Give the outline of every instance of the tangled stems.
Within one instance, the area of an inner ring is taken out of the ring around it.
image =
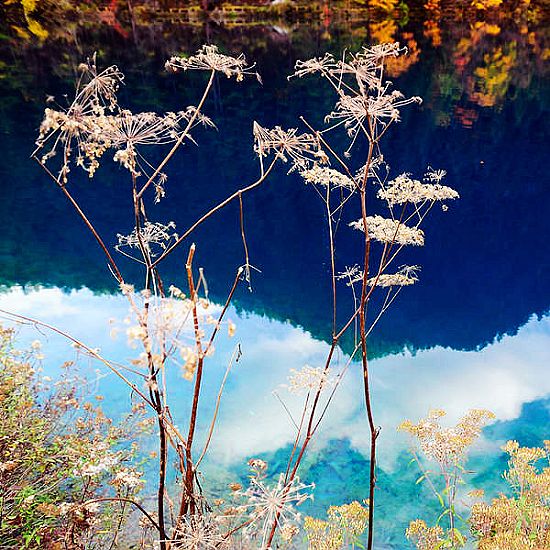
[[[210,76],[197,106],[174,114],[134,113],[119,108],[114,93],[122,74],[117,70],[107,71],[108,78],[96,76],[80,90],[68,111],[47,110],[37,143],[39,149],[55,144],[38,162],[60,188],[101,247],[137,322],[130,336],[143,348],[138,363],[147,389],[142,391],[117,369],[117,373],[154,412],[159,432],[159,473],[157,485],[157,528],[161,550],[183,543],[193,529],[208,531],[209,508],[202,497],[196,471],[209,447],[225,382],[238,350],[230,362],[221,385],[205,445],[195,461],[194,454],[206,360],[241,279],[250,286],[250,255],[245,232],[243,196],[264,184],[278,162],[287,163],[321,196],[327,220],[330,257],[332,342],[322,367],[305,370],[294,381],[298,388],[301,382],[308,389],[299,422],[293,422],[297,431],[285,471],[274,490],[281,506],[271,506],[269,514],[262,516],[262,548],[272,546],[279,525],[290,518],[285,506],[303,501],[297,472],[344,374],[356,354],[360,351],[364,401],[370,438],[368,529],[367,549],[372,550],[376,477],[376,449],[379,430],[375,425],[369,376],[368,335],[403,287],[415,283],[417,266],[402,266],[395,274],[386,272],[404,245],[423,245],[425,236],[419,227],[436,200],[455,198],[457,193],[439,184],[442,171],[430,173],[428,185],[412,179],[406,173],[391,181],[377,172],[382,163],[378,144],[390,125],[399,120],[399,108],[419,100],[403,96],[383,81],[384,57],[401,52],[397,44],[370,48],[337,62],[331,56],[297,64],[296,77],[318,71],[338,94],[335,109],[327,118],[333,126],[317,132],[302,118],[311,133],[300,133],[298,129],[266,128],[253,123],[254,150],[259,158],[259,176],[202,214],[183,233],[175,234],[175,222],[162,223],[149,220],[146,201],[154,187],[155,203],[162,199],[167,176],[162,172],[184,141],[194,141],[189,132],[199,124],[214,125],[202,112],[217,72],[241,80],[252,71],[243,57],[233,58],[219,53],[215,46],[204,46],[194,57],[172,57],[166,66],[174,70],[206,70]],[[209,292],[202,270],[194,274],[195,244],[190,246],[185,265],[185,278],[189,296],[171,285],[166,293],[160,270],[162,262],[193,235],[196,229],[232,202],[238,204],[240,232],[244,251],[244,265],[238,269],[220,314],[208,321],[215,324],[209,336],[205,335],[201,314]],[[118,251],[144,265],[144,288],[140,295],[125,280],[101,237],[67,188],[69,168],[73,154],[77,156],[76,164],[93,176],[101,158],[110,149],[117,149],[113,158],[129,171],[134,230],[127,236],[119,235]],[[180,352],[184,378],[193,382],[188,424],[184,435],[172,422],[165,367]],[[345,206],[355,198],[362,217],[346,225],[362,231],[360,264],[339,274],[335,250]],[[354,327],[355,348],[326,401],[323,395],[341,338]],[[165,493],[170,452],[176,452],[182,484],[177,514]],[[353,310],[339,329],[336,309],[339,299],[338,282],[345,277],[353,295]],[[359,172],[346,159],[358,138],[366,138],[369,152]],[[141,154],[141,146],[171,144],[171,148],[155,168]],[[327,131],[344,128],[351,142],[342,157],[326,138]],[[229,543],[234,533],[243,528],[246,537],[257,524],[260,515],[227,526],[222,540]],[[371,184],[380,187],[376,196],[388,207],[389,217],[369,215],[373,209],[368,201]],[[377,287],[387,292],[383,304],[373,321],[367,317],[369,300]],[[57,178],[45,165],[59,143],[63,145],[62,167]],[[184,346],[181,333],[188,320],[192,334],[192,346]],[[375,270],[373,256],[376,241],[384,244]],[[261,478],[255,478],[267,499],[274,495]],[[181,305],[181,318],[170,308]],[[341,172],[329,166],[329,155]],[[259,497],[251,488],[248,495],[252,500]]]
[[[384,44],[364,49],[357,54],[345,54],[341,60],[336,60],[328,53],[324,57],[296,63],[295,78],[315,73],[326,79],[338,96],[335,110],[326,117],[326,122],[338,121],[322,131],[315,131],[302,116],[302,121],[315,134],[321,145],[337,162],[343,173],[317,164],[315,169],[302,171],[303,181],[313,185],[324,203],[328,227],[331,275],[333,340],[313,396],[308,392],[299,426],[295,424],[297,433],[287,466],[286,482],[288,487],[292,484],[305,452],[334,395],[333,391],[317,419],[322,390],[330,370],[336,348],[343,334],[353,325],[359,330],[359,340],[351,357],[360,349],[363,380],[363,394],[370,437],[368,524],[367,548],[371,550],[373,545],[376,474],[376,449],[379,432],[374,420],[369,373],[367,337],[404,286],[415,283],[417,266],[402,266],[397,273],[387,274],[387,269],[405,245],[424,245],[424,235],[419,226],[436,201],[458,198],[458,194],[452,189],[439,185],[441,171],[432,171],[425,177],[429,181],[437,181],[436,185],[420,183],[404,174],[389,182],[378,171],[381,165],[385,165],[380,154],[379,143],[391,125],[399,120],[401,107],[420,102],[420,98],[406,98],[399,92],[390,90],[391,84],[384,81],[384,62],[386,57],[395,57],[404,51],[398,44]],[[337,276],[335,264],[335,233],[344,205],[356,194],[362,217],[349,225],[363,231],[363,255],[360,267],[346,268],[346,272]],[[325,135],[338,128],[345,128],[351,143],[344,153],[344,157],[351,157],[351,151],[360,136],[367,140],[368,150],[365,163],[357,175],[328,142]],[[348,278],[354,300],[354,311],[340,331],[336,330],[337,291],[336,279]],[[372,208],[367,202],[367,181],[380,187],[377,195],[389,210],[390,218],[367,215]],[[384,287],[388,289],[382,306],[371,324],[367,326],[368,302],[377,287]],[[373,270],[372,241],[380,241],[383,245],[377,270]],[[330,197],[333,190],[339,193],[339,206],[332,210]],[[277,528],[278,516],[273,523],[267,545],[271,545]],[[353,284],[361,282],[360,294],[356,293]],[[412,207],[412,214],[406,215],[407,207]],[[339,220],[334,224],[333,217],[337,212]],[[395,214],[395,206],[401,206],[401,211]],[[411,220],[416,223],[411,227],[405,224]],[[307,426],[302,435],[302,427]]]

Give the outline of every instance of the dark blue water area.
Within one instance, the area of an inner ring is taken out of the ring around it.
[[[472,453],[470,484],[495,494],[504,488],[501,473],[507,465],[499,446],[511,437],[526,445],[538,445],[548,436],[550,383],[549,250],[548,135],[549,79],[531,74],[528,85],[511,85],[506,95],[489,108],[471,103],[465,78],[455,76],[449,55],[422,42],[421,60],[395,81],[395,88],[424,98],[423,105],[410,107],[388,134],[382,149],[393,175],[406,171],[420,177],[429,166],[448,170],[447,182],[462,195],[446,212],[434,208],[426,224],[426,246],[405,252],[399,263],[421,264],[420,283],[405,291],[377,327],[370,343],[376,423],[382,426],[376,511],[380,527],[376,548],[405,548],[403,534],[409,520],[419,517],[434,521],[440,513],[425,488],[414,484],[420,474],[410,462],[406,438],[395,429],[403,419],[418,420],[433,406],[448,409],[451,422],[475,406],[490,409],[498,416]],[[252,455],[266,458],[273,475],[284,467],[294,431],[273,391],[278,391],[293,412],[299,412],[300,400],[283,392],[289,369],[322,364],[330,340],[331,316],[328,237],[323,205],[314,191],[283,166],[260,188],[243,198],[250,262],[262,271],[253,274],[251,294],[244,284],[238,289],[230,315],[237,325],[237,335],[219,341],[206,381],[199,433],[205,435],[223,371],[238,342],[244,355],[230,377],[204,476],[211,494],[221,496],[228,482],[247,478],[243,466]],[[40,318],[73,333],[115,361],[128,361],[137,353],[125,345],[124,329],[116,341],[109,338],[110,318],[120,325],[128,310],[92,237],[39,167],[29,159],[42,115],[46,94],[71,94],[70,62],[81,60],[75,50],[62,69],[54,70],[46,52],[35,51],[29,64],[33,71],[15,84],[1,80],[0,173],[0,258],[1,308]],[[195,131],[198,147],[186,145],[169,166],[166,198],[148,212],[155,221],[175,221],[180,233],[210,207],[257,177],[258,167],[252,148],[252,123],[298,127],[300,114],[317,128],[335,99],[317,78],[286,81],[296,59],[323,53],[320,43],[269,42],[259,46],[243,34],[242,49],[254,52],[264,83],[218,80],[205,108],[219,129]],[[367,498],[368,431],[358,390],[361,372],[352,364],[300,474],[305,482],[316,481],[315,500],[304,505],[303,512],[321,516],[328,505]],[[133,109],[168,111],[196,102],[206,78],[200,74],[169,76],[162,71],[167,47],[159,44],[145,52],[134,44],[113,39],[99,63],[116,63],[128,75],[119,100]],[[92,181],[74,167],[71,189],[110,247],[116,244],[116,234],[132,231],[130,184],[126,173],[106,161]],[[213,302],[224,302],[237,268],[244,263],[237,205],[230,205],[196,232],[196,265],[204,266]],[[93,392],[103,393],[106,412],[118,418],[132,406],[124,386],[97,364],[83,360],[83,368],[93,381]],[[361,238],[342,223],[336,239],[337,269],[360,262]],[[44,370],[51,375],[73,350],[61,338],[37,335],[44,341]],[[183,287],[186,245],[161,267],[166,282]],[[171,374],[176,402],[187,403],[191,387],[175,371]],[[354,302],[343,286],[338,315],[344,319]],[[141,281],[136,265],[120,259],[129,280]],[[475,123],[466,125],[456,114],[460,108],[475,113]],[[337,54],[349,43],[343,33],[330,46]],[[36,339],[36,332],[26,329],[21,332],[21,343]],[[337,365],[344,365],[350,341],[344,341]],[[175,418],[184,425],[188,414],[182,406]],[[344,215],[345,223],[359,217],[351,208]],[[350,162],[361,165],[359,148]],[[340,135],[334,146],[341,149],[345,140]],[[152,462],[148,476],[152,482],[156,465]],[[147,158],[160,159],[158,151]]]
[[[548,309],[548,202],[546,160],[548,127],[547,82],[537,82],[497,109],[481,108],[474,128],[464,128],[457,120],[445,127],[436,126],[432,107],[437,98],[430,75],[435,62],[430,53],[395,84],[408,95],[424,96],[424,105],[410,107],[389,134],[382,149],[394,175],[406,171],[420,177],[429,166],[448,170],[447,183],[459,190],[461,197],[446,213],[435,210],[426,224],[426,247],[405,252],[399,261],[422,265],[421,281],[396,303],[391,315],[381,321],[370,346],[374,353],[403,347],[423,348],[438,344],[470,350],[490,342],[495,336],[516,331],[532,314],[541,315]],[[264,76],[264,85],[219,81],[205,111],[215,119],[219,131],[197,131],[198,148],[190,146],[170,164],[166,200],[150,212],[158,221],[174,220],[180,232],[218,201],[257,177],[258,170],[252,149],[252,120],[267,126],[297,127],[300,113],[317,126],[335,99],[316,77],[287,83],[284,77],[291,71],[293,59],[274,54],[258,65]],[[4,223],[2,250],[4,284],[41,284],[112,291],[115,286],[91,238],[39,168],[28,159],[41,117],[41,104],[21,102],[8,110],[1,144],[6,159],[0,168],[4,181],[1,206]],[[286,176],[282,168],[263,187],[243,199],[251,262],[263,272],[254,279],[254,294],[241,289],[235,299],[241,308],[292,321],[324,339],[330,335],[328,241],[323,206],[313,190],[304,186],[297,175]],[[106,162],[92,181],[74,171],[72,190],[109,244],[116,244],[116,232],[128,233],[132,227],[128,181],[121,170]],[[236,268],[244,262],[236,205],[230,206],[193,236],[198,245],[197,261],[204,265],[214,297],[223,299]],[[160,63],[150,64],[151,75],[118,63],[129,73],[120,100],[131,107],[169,110],[196,101],[205,79],[201,75],[174,77],[160,73]],[[359,262],[360,236],[342,226],[337,237],[337,269]],[[52,77],[41,80],[42,93],[35,90],[35,97],[71,92],[66,83]],[[178,284],[182,253],[165,266],[165,279]],[[341,317],[348,313],[352,296],[341,301]],[[347,210],[343,221],[355,220],[359,213]],[[359,150],[351,161],[359,166],[362,156]],[[134,267],[122,264],[131,274]]]

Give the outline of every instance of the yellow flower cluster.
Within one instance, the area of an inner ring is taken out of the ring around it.
[[[476,538],[479,550],[495,550],[503,548],[511,550],[537,549],[550,548],[550,467],[546,467],[541,470],[537,467],[537,462],[544,458],[549,459],[549,444],[545,441],[545,448],[521,447],[517,441],[508,441],[502,449],[510,455],[509,468],[504,476],[517,493],[514,497],[501,496],[494,499],[490,504],[479,502],[472,506],[470,522],[472,531]]]
[[[467,449],[479,435],[483,426],[487,421],[495,418],[494,414],[489,411],[481,409],[470,410],[458,423],[455,427],[445,428],[440,425],[439,419],[445,415],[445,411],[438,409],[429,412],[428,416],[415,424],[407,420],[400,425],[398,429],[409,433],[418,439],[422,452],[430,459],[434,460],[443,465],[456,464],[464,459]]]
[[[328,518],[326,521],[310,517],[306,517],[304,521],[304,526],[310,550],[336,550],[342,548],[349,543],[356,543],[367,527],[369,508],[354,500],[352,503],[339,506],[331,506],[327,511]]]
[[[440,545],[444,533],[442,528],[438,526],[432,527],[428,527],[424,520],[419,519],[412,521],[406,531],[406,537],[413,542],[418,550],[433,550]]]

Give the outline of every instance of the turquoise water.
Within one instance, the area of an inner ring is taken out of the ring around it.
[[[548,213],[549,72],[514,27],[475,41],[470,24],[446,29],[447,47],[434,47],[422,33],[422,25],[412,19],[395,37],[416,36],[420,53],[418,62],[395,79],[397,88],[424,98],[423,106],[405,112],[404,121],[390,131],[384,154],[396,173],[405,170],[421,175],[428,165],[448,170],[448,181],[462,196],[447,212],[435,212],[427,226],[425,247],[402,261],[422,264],[421,282],[405,291],[371,337],[374,416],[380,427],[377,548],[404,548],[403,531],[416,516],[434,520],[439,515],[421,486],[414,485],[419,473],[409,462],[406,437],[395,430],[403,419],[417,420],[431,408],[445,408],[452,422],[471,408],[488,408],[498,416],[472,452],[472,485],[499,491],[505,460],[498,447],[510,437],[525,445],[540,445],[550,423],[550,353]],[[177,48],[193,49],[207,37],[184,28],[152,37],[143,27],[127,39],[98,27],[81,33],[77,46],[34,45],[23,48],[4,42],[0,51],[11,72],[1,80],[0,187],[0,259],[0,308],[41,319],[70,332],[115,361],[126,361],[135,356],[123,333],[127,307],[92,239],[37,166],[28,159],[42,115],[45,95],[70,93],[72,64],[101,45],[101,63],[117,63],[128,76],[120,97],[127,105],[142,109],[170,110],[192,102],[203,84],[201,75],[187,80],[169,77],[162,72],[163,59]],[[327,352],[331,318],[327,238],[322,205],[312,190],[281,170],[265,188],[245,199],[251,262],[263,271],[253,277],[254,293],[240,287],[229,315],[238,328],[234,338],[222,337],[208,366],[199,431],[204,435],[224,370],[237,344],[243,353],[230,376],[204,474],[216,494],[227,482],[244,476],[243,464],[253,455],[267,459],[274,474],[285,463],[294,430],[274,391],[296,415],[301,402],[284,388],[290,369],[322,364]],[[198,135],[200,147],[187,150],[171,165],[167,199],[157,209],[158,220],[175,219],[178,228],[187,227],[204,210],[255,176],[251,134],[253,119],[265,125],[296,126],[300,113],[316,124],[330,104],[330,94],[311,81],[285,81],[296,59],[358,44],[345,32],[336,30],[330,40],[316,35],[284,33],[268,29],[236,33],[219,29],[209,37],[234,53],[243,49],[257,62],[265,84],[245,83],[238,91],[221,78],[206,108],[220,130]],[[303,511],[320,515],[327,506],[367,498],[368,432],[359,393],[360,371],[351,364],[303,468],[302,480],[316,483],[315,498]],[[204,266],[214,303],[222,301],[242,256],[237,208],[230,208],[196,235],[198,264]],[[110,245],[133,225],[119,171],[102,167],[95,181],[79,178],[72,189]],[[508,70],[509,86],[490,101],[480,95],[476,72],[497,51],[516,51],[517,64]],[[83,359],[92,394],[104,394],[106,412],[117,418],[132,405],[123,386],[99,365]],[[44,341],[44,371],[51,376],[74,350],[58,337],[23,329],[21,342]],[[356,240],[352,238],[339,241],[336,261],[342,266],[355,261]],[[187,403],[190,385],[173,371],[173,401]],[[165,266],[165,279],[183,286],[181,257]],[[455,45],[462,38],[473,42],[464,71]],[[177,422],[185,423],[186,407],[173,409]],[[114,323],[123,329],[115,340],[109,335]],[[346,342],[336,364],[346,364]],[[136,268],[123,262],[124,268],[137,280]],[[340,316],[351,306],[342,300]]]

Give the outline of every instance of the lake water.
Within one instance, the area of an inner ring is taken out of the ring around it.
[[[218,131],[198,133],[199,147],[186,149],[171,165],[166,199],[155,209],[159,219],[187,227],[200,213],[255,176],[251,131],[253,119],[265,126],[295,127],[301,114],[317,125],[330,105],[331,95],[313,80],[285,81],[296,60],[392,37],[409,46],[409,62],[393,67],[396,88],[424,98],[422,106],[409,109],[389,134],[383,153],[395,174],[405,170],[421,175],[428,166],[447,169],[447,180],[462,196],[447,212],[436,211],[426,225],[426,245],[403,260],[423,265],[419,283],[402,294],[372,335],[371,348],[375,420],[381,426],[376,548],[404,548],[403,531],[416,516],[434,520],[439,515],[415,481],[419,472],[408,464],[407,439],[395,429],[403,419],[417,420],[431,408],[445,408],[453,421],[472,408],[490,408],[498,419],[486,429],[472,456],[472,485],[498,491],[505,460],[499,448],[510,437],[525,445],[537,445],[549,437],[550,411],[549,223],[548,162],[549,112],[548,27],[505,15],[495,20],[436,20],[438,35],[426,14],[411,10],[409,16],[342,23],[335,14],[310,26],[298,22],[249,25],[208,23],[199,27],[139,11],[132,21],[122,7],[112,20],[103,15],[90,22],[69,19],[64,26],[45,13],[40,21],[49,34],[43,41],[13,32],[14,14],[5,19],[1,46],[0,111],[0,218],[3,222],[0,243],[0,308],[41,319],[70,332],[114,360],[126,361],[133,356],[122,335],[113,340],[109,335],[112,322],[122,323],[128,309],[90,235],[37,165],[29,160],[47,95],[70,94],[74,65],[96,49],[102,66],[115,63],[127,74],[120,101],[135,109],[166,111],[195,102],[204,77],[174,78],[162,72],[163,61],[175,51],[193,51],[206,40],[256,61],[264,83],[245,82],[238,87],[220,78],[205,108],[218,125]],[[274,392],[283,395],[290,409],[300,406],[283,388],[290,369],[324,363],[330,337],[331,316],[327,234],[322,202],[296,176],[280,171],[266,186],[245,199],[251,262],[262,271],[253,277],[253,293],[240,287],[229,315],[238,328],[234,338],[221,338],[208,369],[201,428],[207,427],[221,377],[237,343],[243,352],[229,379],[206,471],[215,493],[228,481],[243,476],[243,465],[251,456],[265,457],[274,473],[285,462],[294,429]],[[303,511],[320,515],[327,506],[368,497],[368,429],[359,392],[360,369],[351,365],[301,473],[302,480],[316,483],[315,498]],[[223,300],[242,257],[238,207],[229,208],[196,235],[198,265],[204,266],[214,303]],[[101,168],[94,180],[78,176],[72,189],[109,244],[133,228],[128,193],[118,170]],[[110,375],[92,363],[84,366],[96,380],[93,390],[104,394],[106,412],[118,417],[131,406],[126,390]],[[44,370],[51,375],[73,352],[64,340],[46,333]],[[340,241],[336,260],[342,267],[356,261],[357,240]],[[184,287],[182,261],[175,253],[165,269],[166,280]],[[186,404],[191,388],[175,371],[173,379],[174,401]],[[38,334],[27,328],[20,333],[22,343],[34,340]],[[183,423],[187,411],[184,406],[173,414]],[[346,363],[346,341],[337,362]],[[122,262],[132,278],[136,267]],[[341,316],[351,303],[341,303]]]

